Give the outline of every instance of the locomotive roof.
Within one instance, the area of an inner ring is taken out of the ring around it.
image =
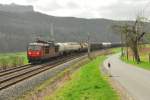
[[[33,45],[44,46],[49,46],[49,44],[45,43],[38,43],[34,42],[36,43],[29,43],[29,45]]]

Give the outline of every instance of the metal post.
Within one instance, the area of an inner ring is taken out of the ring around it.
[[[121,32],[121,45],[122,43],[121,51],[121,55],[123,58],[123,36]]]
[[[50,36],[50,41],[51,39],[54,43],[55,40],[54,35],[54,30],[53,23],[51,23],[50,30],[51,33],[50,34],[51,38]]]
[[[150,62],[150,52],[149,54],[149,64]]]
[[[90,33],[88,33],[88,58],[92,58],[90,56],[90,51],[91,53],[90,48],[91,50],[90,43]]]
[[[127,61],[129,58],[128,53],[129,55],[128,49],[128,45],[127,47],[127,53],[126,51],[127,55]]]
[[[126,55],[128,61],[128,47],[127,36],[128,33],[126,33],[126,41],[125,39],[126,43]]]

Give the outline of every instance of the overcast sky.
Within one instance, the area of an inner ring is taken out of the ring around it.
[[[150,1],[148,0],[0,0],[0,3],[4,4],[8,4],[13,3],[24,5],[32,5],[34,6],[34,10],[42,12],[50,15],[59,16],[68,16],[84,18],[106,18],[118,20],[129,20],[134,19],[136,15],[144,9],[144,13],[146,17],[149,17],[150,15]]]

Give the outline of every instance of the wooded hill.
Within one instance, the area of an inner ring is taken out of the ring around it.
[[[60,42],[69,41],[86,41],[87,39],[87,34],[90,33],[90,37],[92,42],[120,42],[120,36],[114,33],[112,29],[112,26],[116,24],[121,24],[124,22],[122,21],[116,21],[104,19],[88,19],[69,17],[58,17],[46,15],[39,12],[35,12],[31,6],[22,6],[14,5],[13,4],[13,9],[11,4],[10,6],[11,11],[10,9],[9,11],[9,5],[1,5],[0,6],[0,52],[8,52],[25,51],[28,43],[35,39],[35,38],[39,36],[43,38],[43,39],[47,39],[50,38],[50,26],[53,22],[54,28],[54,34],[55,40]],[[19,11],[17,10],[20,6],[21,8]],[[3,8],[7,7],[7,10]],[[16,8],[16,13],[15,11]]]

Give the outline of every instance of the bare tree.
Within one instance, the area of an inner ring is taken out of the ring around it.
[[[141,60],[140,59],[139,51],[138,50],[139,44],[143,36],[144,36],[146,32],[144,32],[144,17],[137,16],[137,17],[133,24],[130,24],[128,23],[124,25],[116,25],[112,28],[115,30],[116,30],[121,33],[124,37],[124,41],[127,47],[129,46],[131,49],[133,53],[135,59],[138,64]]]

